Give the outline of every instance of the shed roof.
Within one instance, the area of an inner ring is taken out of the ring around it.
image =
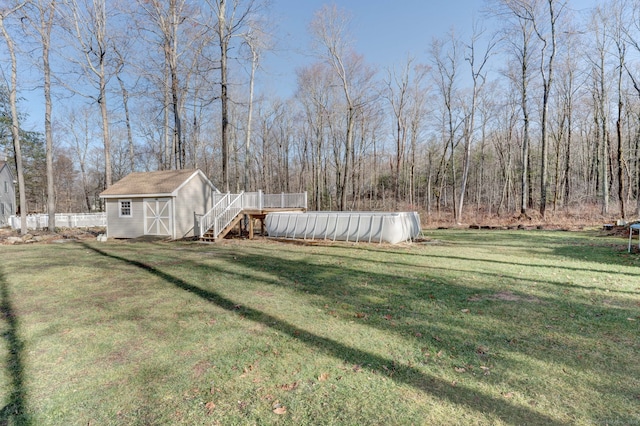
[[[145,195],[167,195],[171,194],[197,173],[203,173],[198,169],[185,169],[181,170],[176,170],[149,172],[134,172],[126,176],[108,188],[99,195],[102,197]]]

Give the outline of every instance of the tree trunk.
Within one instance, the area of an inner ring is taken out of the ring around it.
[[[221,92],[220,96],[221,102],[221,138],[222,160],[222,185],[225,192],[229,192],[229,149],[228,145],[229,131],[228,106],[227,57],[229,45],[226,23],[226,0],[219,0],[218,21],[218,33],[220,48],[220,84]]]
[[[44,80],[45,119],[46,161],[47,190],[48,231],[54,232],[56,227],[55,218],[56,203],[54,179],[53,166],[53,141],[51,121],[52,112],[51,89],[51,71],[49,59],[50,47],[50,39],[56,5],[56,0],[51,0],[49,4],[48,15],[42,5],[40,6],[41,20],[40,34],[42,43],[42,53]]]
[[[5,40],[10,57],[11,63],[11,71],[9,93],[9,99],[11,115],[11,132],[13,144],[18,183],[19,194],[21,226],[20,231],[21,235],[27,234],[27,223],[26,216],[27,212],[25,183],[21,149],[20,134],[19,117],[17,107],[17,61],[15,51],[15,45],[13,40],[7,31],[4,22],[6,16],[22,7],[21,5],[5,14],[0,13],[0,30]]]

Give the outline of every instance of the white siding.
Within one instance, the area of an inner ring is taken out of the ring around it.
[[[207,184],[200,174],[196,174],[190,181],[179,190],[175,202],[175,224],[176,238],[194,237],[194,213],[203,214],[209,211],[212,207],[212,192],[213,188]]]
[[[122,199],[131,199],[132,217],[120,217],[119,212],[119,199],[106,199],[107,227],[107,237],[112,238],[134,238],[144,235],[144,221],[143,198],[129,198],[123,195]]]

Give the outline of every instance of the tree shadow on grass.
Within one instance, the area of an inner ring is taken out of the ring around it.
[[[469,352],[474,356],[478,345],[485,340],[496,341],[495,335],[506,336],[504,341],[508,348],[494,348],[500,351],[519,352],[526,356],[553,363],[565,363],[569,361],[550,350],[534,350],[527,345],[508,343],[512,339],[534,341],[547,334],[538,329],[523,327],[510,316],[506,316],[501,305],[514,304],[520,306],[518,312],[528,312],[544,325],[553,324],[565,317],[572,322],[571,314],[579,311],[578,320],[589,324],[589,329],[578,333],[568,325],[552,333],[562,333],[568,338],[561,343],[568,353],[581,353],[590,350],[588,341],[595,345],[606,325],[600,324],[600,317],[604,319],[613,317],[624,318],[635,316],[632,307],[593,305],[581,298],[569,298],[564,292],[544,291],[546,295],[539,294],[534,297],[528,292],[515,290],[507,292],[514,300],[495,298],[496,290],[483,290],[440,276],[439,271],[449,271],[449,268],[432,267],[420,272],[421,265],[405,265],[416,269],[407,275],[399,276],[390,269],[386,272],[374,271],[366,266],[368,262],[399,264],[393,260],[375,261],[334,253],[330,254],[339,262],[328,264],[303,259],[291,260],[283,256],[254,251],[250,253],[234,253],[232,264],[240,267],[227,269],[203,263],[190,262],[189,267],[204,268],[211,274],[232,274],[247,280],[259,279],[265,283],[323,297],[316,301],[318,309],[333,311],[334,316],[353,320],[357,312],[379,317],[364,320],[369,326],[413,337],[417,331],[426,336],[430,335],[449,336],[446,342],[432,343],[444,349],[455,347],[460,357]],[[481,318],[493,317],[492,326],[483,329],[480,321],[469,328],[468,314],[462,314],[460,309],[473,307],[474,315],[483,310]],[[519,284],[524,280],[517,276],[483,271],[475,274],[486,280],[508,279]],[[424,301],[436,308],[434,316],[415,310],[412,301]],[[268,279],[246,272],[251,270],[259,273],[269,271],[279,278]],[[621,296],[608,295],[607,299],[621,304],[627,300]],[[564,286],[563,284],[545,280],[537,280],[542,286]],[[611,364],[597,368],[614,374],[619,371]],[[459,331],[453,334],[447,332],[448,327],[458,327]],[[380,320],[385,314],[390,314],[394,321]],[[314,253],[313,256],[331,256],[325,253]],[[363,266],[354,266],[355,261],[360,262]],[[526,317],[516,316],[518,322]],[[347,301],[349,306],[341,307]],[[599,372],[594,366],[594,374]]]
[[[450,255],[440,255],[432,253],[420,253],[402,252],[403,255],[422,256],[427,256],[433,258],[439,258],[464,262],[481,262],[495,264],[512,266],[535,267],[547,269],[563,269],[568,271],[602,273],[616,273],[621,275],[636,276],[640,276],[640,273],[632,272],[628,271],[624,272],[620,271],[614,271],[589,267],[581,268],[559,263],[554,265],[538,263],[537,264],[526,262],[503,261],[478,257],[474,258]],[[604,261],[602,256],[598,257],[598,253],[591,253],[585,258],[577,257],[580,252],[578,247],[568,246],[554,246],[552,252],[560,257],[566,257],[585,262],[602,263],[609,265],[613,263],[623,266],[631,266],[624,259],[607,257],[607,258],[613,261],[608,263]],[[375,253],[391,254],[396,255],[399,253],[386,249],[360,246],[358,249]]]
[[[416,368],[396,363],[392,360],[362,350],[356,349],[329,338],[316,335],[287,322],[256,309],[240,306],[235,302],[215,292],[203,289],[180,278],[164,272],[157,268],[138,261],[107,252],[86,243],[80,243],[85,247],[101,255],[144,270],[172,285],[230,312],[236,312],[251,321],[262,324],[329,355],[355,365],[361,365],[376,373],[389,374],[389,366],[393,366],[392,380],[411,386],[422,392],[446,399],[453,403],[462,405],[480,413],[492,413],[505,420],[519,424],[531,424],[560,425],[564,423],[527,407],[515,405],[505,401],[462,386],[452,387],[451,384],[433,376],[428,375]]]
[[[474,258],[450,255],[439,255],[431,253],[413,253],[406,251],[396,251],[372,248],[363,244],[349,249],[389,255],[383,259],[369,260],[369,262],[376,264],[387,264],[393,267],[402,266],[412,268],[422,268],[425,266],[412,263],[402,262],[395,259],[391,256],[404,256],[408,255],[417,256],[424,256],[433,259],[440,259],[460,262],[461,267],[454,270],[460,271],[466,268],[475,273],[479,273],[470,267],[474,263],[484,263],[519,267],[549,269],[561,269],[567,271],[601,273],[609,274],[613,273],[621,275],[634,276],[640,276],[640,273],[601,270],[592,268],[586,269],[571,267],[559,262],[555,265],[518,262],[511,262],[482,258]],[[602,287],[596,286],[590,286],[572,283],[554,282],[550,280],[541,280],[550,285],[571,289],[584,290],[602,290]],[[318,256],[340,258],[350,261],[366,262],[367,258],[363,256],[352,256],[334,253],[317,253],[313,256]],[[479,272],[487,276],[491,275],[502,278],[508,278],[520,281],[525,281],[540,282],[540,279],[529,279],[518,276],[501,273]],[[629,294],[640,294],[640,291],[612,289],[606,289],[612,293]],[[438,270],[449,270],[449,268],[429,266],[429,271]],[[330,249],[339,247],[328,246]]]
[[[2,334],[7,350],[6,364],[7,374],[9,378],[10,387],[8,393],[8,400],[4,406],[0,410],[0,425],[9,425],[9,424],[26,426],[32,424],[30,417],[26,412],[26,390],[24,384],[24,371],[23,358],[24,344],[20,338],[19,333],[19,322],[12,303],[7,282],[4,273],[0,270],[0,320],[5,323],[6,330]]]

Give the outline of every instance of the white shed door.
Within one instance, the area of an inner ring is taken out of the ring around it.
[[[156,199],[144,199],[144,209],[145,235],[163,235],[172,236],[172,231],[171,198],[158,198]]]

